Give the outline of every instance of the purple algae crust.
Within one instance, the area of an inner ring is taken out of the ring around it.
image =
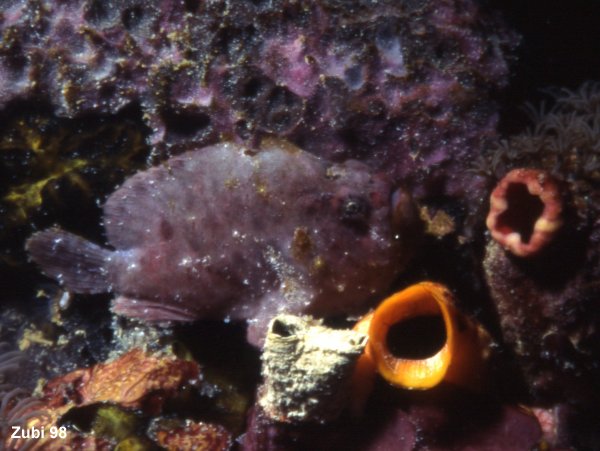
[[[414,400],[411,406],[402,408],[396,405],[387,405],[392,394],[388,393],[388,400],[382,400],[362,417],[333,423],[299,423],[295,424],[273,421],[257,406],[249,411],[248,430],[244,436],[241,449],[247,451],[303,450],[307,449],[320,450],[340,449],[362,451],[413,451],[425,449],[439,451],[462,450],[520,450],[533,449],[542,442],[542,431],[536,418],[521,407],[500,404],[490,399],[474,399],[459,392],[463,399],[439,400],[426,402]]]
[[[494,136],[497,116],[490,94],[505,86],[508,75],[507,55],[516,44],[516,37],[472,0],[410,1],[321,1],[308,3],[282,0],[269,2],[239,1],[156,0],[151,2],[86,0],[6,0],[0,13],[0,109],[21,100],[44,99],[50,102],[57,116],[75,118],[88,114],[115,114],[128,105],[137,105],[151,129],[149,140],[157,155],[182,148],[196,148],[222,140],[256,144],[263,134],[283,137],[307,151],[333,161],[358,158],[377,170],[382,169],[411,188],[416,198],[438,195],[477,197],[480,178],[463,173],[485,139]]]

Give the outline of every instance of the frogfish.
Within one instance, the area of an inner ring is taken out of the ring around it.
[[[225,142],[180,154],[157,166],[133,175],[106,200],[103,209],[105,230],[109,247],[104,247],[56,227],[32,234],[25,245],[30,256],[46,274],[74,293],[113,293],[112,310],[119,314],[149,322],[192,321],[200,319],[247,320],[249,342],[259,345],[263,339],[269,320],[281,312],[319,316],[352,314],[363,311],[373,299],[385,292],[408,261],[413,252],[418,232],[418,218],[408,194],[393,184],[387,177],[354,160],[332,163],[308,153],[285,141],[265,140],[258,149]]]

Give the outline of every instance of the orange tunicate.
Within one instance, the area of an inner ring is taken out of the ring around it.
[[[364,359],[373,362],[374,366],[383,378],[394,385],[408,389],[429,389],[444,381],[476,389],[480,384],[482,365],[487,356],[489,340],[488,336],[476,322],[462,314],[456,309],[453,297],[448,289],[442,285],[430,282],[421,282],[393,295],[381,303],[374,312],[366,316],[356,327],[365,328],[365,322],[369,322],[368,330],[369,340],[365,353]]]

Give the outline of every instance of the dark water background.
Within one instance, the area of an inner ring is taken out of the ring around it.
[[[518,59],[513,65],[511,78],[509,87],[500,99],[502,104],[500,132],[508,134],[521,131],[528,118],[522,113],[522,106],[526,101],[536,106],[545,97],[541,90],[551,87],[563,87],[574,90],[585,81],[600,81],[600,1],[594,0],[555,1],[533,0],[492,0],[487,3],[491,9],[503,14],[508,24],[523,37],[516,55]]]

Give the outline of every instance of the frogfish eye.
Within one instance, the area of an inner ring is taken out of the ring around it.
[[[342,202],[340,206],[340,218],[345,224],[361,228],[366,228],[368,220],[370,215],[371,209],[370,203],[365,198],[354,195],[348,195]]]

